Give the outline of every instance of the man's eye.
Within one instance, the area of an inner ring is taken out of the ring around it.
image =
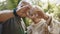
[[[22,5],[21,7],[23,7]]]

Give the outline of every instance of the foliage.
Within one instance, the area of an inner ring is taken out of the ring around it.
[[[40,0],[30,0],[29,2],[33,3],[31,4],[33,5],[37,5],[43,8],[44,10],[44,12],[48,12],[49,14],[53,13],[54,14],[53,17],[58,20],[60,21],[60,5],[56,6],[58,5],[55,3],[50,3],[49,0],[47,1],[49,2],[44,3]],[[20,0],[7,0],[3,2],[0,2],[0,10],[11,9],[17,8],[16,7],[17,5]],[[23,18],[27,25],[28,26],[31,20],[27,18]],[[27,1],[28,1],[29,0],[27,0]],[[5,5],[5,3],[6,3],[6,4]]]
[[[18,3],[18,1],[21,1],[19,0],[7,0],[3,2],[0,2],[0,10],[1,10],[10,9],[8,10],[16,8]]]
[[[50,14],[54,14],[52,16],[59,21],[60,21],[60,3],[57,7],[57,3],[52,3],[48,0],[47,1],[46,3],[45,3],[40,0],[33,0],[31,1],[33,5],[37,5],[44,9],[44,12],[48,12]],[[53,0],[51,0],[51,1],[52,1]]]

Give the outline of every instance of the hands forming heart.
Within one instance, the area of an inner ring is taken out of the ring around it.
[[[36,23],[40,21],[41,18],[42,20],[42,18],[47,20],[48,18],[48,16],[44,13],[42,9],[37,6],[34,7],[27,2],[23,1],[22,1],[19,6],[20,6],[20,8],[22,9],[18,10],[17,14],[21,17],[27,17],[31,19]]]

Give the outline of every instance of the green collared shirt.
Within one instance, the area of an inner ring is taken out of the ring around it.
[[[10,19],[5,22],[4,21],[3,27],[2,34],[24,34],[24,31],[21,26],[18,22],[18,18],[14,17]]]

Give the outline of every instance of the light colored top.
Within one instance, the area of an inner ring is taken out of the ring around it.
[[[36,24],[32,23],[28,28],[28,34],[31,32],[33,33],[31,34],[46,34],[45,31],[47,29],[45,29],[47,25],[45,20],[43,19],[38,23]],[[51,24],[47,27],[48,31],[47,34],[49,31],[49,34],[60,34],[60,22],[59,22],[53,18],[52,17]]]
[[[29,33],[32,32],[32,34],[45,34],[44,30],[45,32],[45,28],[47,24],[44,22],[47,22],[43,19],[42,18],[40,22],[36,24],[32,23],[28,28],[28,31]]]
[[[52,19],[50,26],[48,26],[49,32],[52,34],[60,34],[60,22],[56,21],[58,20]]]

